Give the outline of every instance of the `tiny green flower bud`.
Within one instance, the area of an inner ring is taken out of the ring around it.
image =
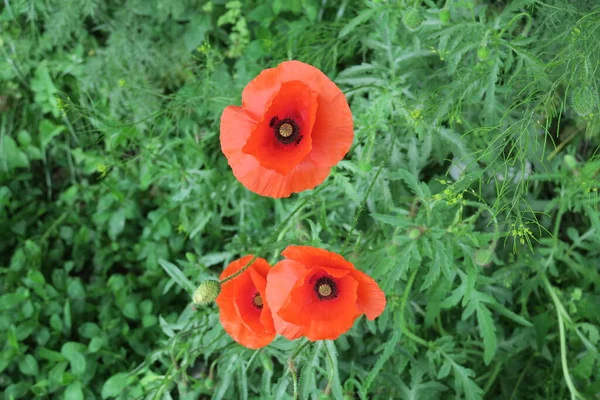
[[[359,167],[361,171],[368,172],[372,169],[372,166],[368,161],[364,160],[359,162]]]
[[[442,9],[439,14],[439,18],[441,23],[444,24],[448,24],[450,20],[450,11],[447,9]]]
[[[407,233],[409,238],[412,240],[416,240],[421,236],[423,232],[422,229],[416,227],[414,228],[409,229]]]
[[[578,162],[577,161],[573,155],[568,154],[563,157],[563,160],[566,166],[571,170],[575,170],[577,167]]]
[[[598,105],[597,101],[597,97],[592,88],[588,86],[578,86],[573,92],[571,100],[573,109],[579,116],[584,117],[593,114],[596,109]]]
[[[410,30],[415,30],[419,28],[424,21],[424,17],[421,11],[418,7],[413,7],[404,11],[402,15],[402,21],[405,26]]]
[[[196,305],[204,305],[212,302],[216,299],[219,294],[221,289],[221,285],[218,281],[214,280],[209,280],[203,282],[198,286],[193,295],[193,303]]]
[[[489,49],[485,46],[481,46],[483,47],[479,47],[477,51],[477,56],[480,62],[481,61],[482,62],[487,60],[489,57]]]
[[[492,259],[494,252],[492,249],[486,248],[485,248],[477,250],[474,254],[474,260],[476,264],[483,267],[488,266],[491,264]]]

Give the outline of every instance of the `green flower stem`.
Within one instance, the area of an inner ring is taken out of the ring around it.
[[[546,275],[542,273],[541,276],[544,287],[549,294],[553,301],[556,309],[559,327],[561,362],[562,369],[565,381],[570,392],[572,400],[581,399],[585,400],[585,397],[579,393],[572,380],[568,369],[567,356],[567,348],[565,330],[563,316],[570,323],[572,322],[569,315],[567,313],[555,292]]]
[[[303,344],[299,346],[288,360],[288,365],[290,372],[292,376],[293,384],[293,398],[294,400],[298,399],[298,378],[297,373],[294,362],[295,358],[312,342],[306,340]]]
[[[280,232],[284,230],[287,225],[294,216],[325,187],[328,185],[324,184],[314,191],[311,196],[305,198],[286,218],[266,243],[262,245],[257,254],[262,254],[265,248],[273,243],[278,239]],[[252,259],[241,269],[235,273],[219,281],[223,284],[230,280],[234,279],[246,271],[249,266],[255,261],[258,256],[254,255]]]
[[[350,231],[348,232],[345,240],[342,247],[341,253],[343,254],[348,245],[361,213],[364,208],[370,194],[383,168],[383,164],[381,164],[369,186],[367,191],[355,213],[354,219],[353,219]]]
[[[401,300],[400,311],[400,327],[403,334],[412,340],[426,347],[431,347],[431,344],[418,336],[409,331],[405,321],[405,311],[408,299],[410,292],[418,271],[418,268],[416,268],[411,274],[408,281],[403,295]]]

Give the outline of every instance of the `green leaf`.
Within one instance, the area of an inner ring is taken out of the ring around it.
[[[189,280],[181,271],[178,267],[171,263],[163,259],[159,259],[158,261],[161,266],[174,281],[183,289],[191,294],[195,291],[195,286]]]
[[[491,313],[484,305],[483,303],[479,302],[477,308],[477,319],[480,332],[483,339],[484,347],[484,361],[486,365],[489,365],[495,354],[497,347],[497,340],[495,332],[495,327]]]
[[[517,323],[526,327],[533,327],[534,325],[529,321],[523,317],[511,311],[510,310],[494,301],[495,302],[491,302],[485,303],[495,311]]]
[[[69,360],[71,371],[75,376],[82,376],[85,371],[86,367],[86,361],[84,356],[80,350],[81,348],[85,349],[85,347],[79,343],[72,342],[68,342],[63,345],[61,349],[61,353]]]
[[[27,156],[18,146],[14,139],[6,135],[0,135],[0,172],[5,170],[10,171],[19,168],[25,168],[29,167],[29,160]]]
[[[10,293],[0,296],[0,311],[5,311],[18,305],[24,301],[29,297],[27,291],[21,290],[14,293]]]
[[[19,369],[22,373],[26,375],[35,376],[38,374],[39,370],[37,361],[31,354],[27,354],[19,363]]]
[[[66,388],[66,389],[64,393],[64,400],[84,400],[84,396],[81,385],[81,382],[77,381],[72,383]]]
[[[418,180],[417,177],[408,171],[403,169],[398,169],[386,176],[390,179],[399,179],[403,180],[414,194],[421,199],[427,199],[430,195],[429,190],[425,184],[421,185]]]
[[[116,397],[120,395],[123,390],[127,387],[128,379],[128,373],[119,373],[112,376],[104,383],[101,394],[102,398],[105,399],[111,397]]]
[[[343,391],[340,380],[338,366],[338,356],[336,348],[334,341],[326,340],[325,344],[330,364],[329,373],[330,373],[329,380],[329,384],[331,387],[334,398],[343,398]]]
[[[39,123],[40,143],[40,148],[42,152],[44,152],[49,143],[57,136],[67,128],[62,125],[57,125],[53,124],[50,120],[44,119]]]
[[[49,361],[55,362],[59,362],[65,360],[65,357],[61,353],[48,349],[44,347],[39,347],[38,349],[39,357]]]
[[[396,347],[400,340],[401,336],[401,332],[399,329],[395,329],[391,337],[384,346],[382,354],[380,355],[372,369],[369,372],[364,382],[362,389],[363,391],[363,395],[367,395],[369,389],[374,381],[379,375],[384,365],[397,350]]]
[[[124,230],[126,218],[126,210],[123,208],[121,208],[116,211],[112,213],[109,222],[109,228],[108,233],[111,239],[115,240],[120,233]]]
[[[359,12],[357,16],[350,20],[340,31],[338,35],[338,39],[344,38],[346,36],[350,33],[356,28],[368,20],[374,15],[377,10],[374,8],[370,9],[366,9]]]
[[[319,363],[319,358],[323,345],[323,341],[319,341],[314,344],[314,350],[312,354],[308,360],[302,363],[302,368],[300,373],[299,386],[299,392],[301,399],[308,399],[315,390],[317,386],[315,380],[315,370]]]

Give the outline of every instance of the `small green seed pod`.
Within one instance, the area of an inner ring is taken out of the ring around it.
[[[570,170],[574,170],[577,168],[578,164],[578,163],[574,156],[568,154],[563,157],[563,160],[565,164]]]
[[[494,253],[493,249],[485,248],[477,250],[474,254],[474,260],[477,265],[483,267],[489,266],[491,264]]]
[[[221,285],[218,281],[214,280],[209,280],[203,282],[198,286],[193,295],[193,303],[196,305],[204,305],[212,302],[216,299],[219,294],[221,289]]]
[[[413,7],[404,11],[402,14],[402,21],[405,26],[410,30],[415,30],[419,28],[424,21],[424,17],[421,10],[417,7]]]
[[[481,61],[482,62],[488,60],[489,56],[489,49],[485,46],[481,46],[483,47],[479,47],[477,51],[477,56],[480,62]]]
[[[439,14],[439,19],[442,24],[448,24],[450,21],[450,11],[447,9],[442,9]]]

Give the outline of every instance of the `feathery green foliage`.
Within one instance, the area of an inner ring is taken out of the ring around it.
[[[342,0],[270,0],[266,1],[200,0],[4,0],[0,6],[0,391],[6,399],[237,399],[444,399],[596,399],[600,391],[600,155],[600,6],[596,0]],[[355,120],[355,144],[320,188],[283,199],[262,198],[244,189],[234,178],[219,145],[219,120],[225,105],[239,104],[242,88],[262,70],[287,59],[297,59],[320,67],[347,94]],[[216,279],[228,262],[250,252],[273,262],[288,244],[313,245],[340,253],[378,281],[389,303],[376,321],[361,320],[336,342],[276,341],[262,350],[248,350],[233,342],[220,327],[216,305],[193,307],[191,294],[202,280]]]

